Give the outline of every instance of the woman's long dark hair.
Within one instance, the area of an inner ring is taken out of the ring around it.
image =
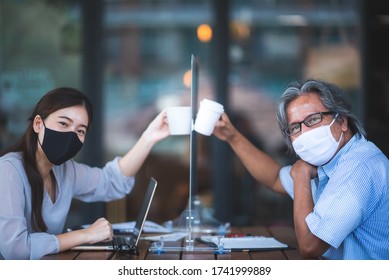
[[[34,231],[47,231],[47,227],[42,216],[42,206],[44,190],[43,185],[43,179],[38,169],[36,157],[36,154],[38,142],[38,135],[33,129],[33,120],[38,114],[44,120],[52,113],[61,109],[74,106],[85,106],[89,120],[89,126],[92,121],[93,115],[92,107],[90,102],[86,95],[75,89],[63,87],[51,90],[43,96],[37,104],[29,120],[28,126],[24,134],[16,144],[4,152],[1,156],[9,152],[21,152],[22,154],[24,168],[31,187],[32,198],[32,210],[31,217],[32,227]]]

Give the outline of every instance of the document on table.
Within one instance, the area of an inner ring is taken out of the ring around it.
[[[143,228],[143,232],[148,233],[168,233],[172,232],[172,230],[165,227],[152,221],[146,220]],[[112,227],[114,231],[114,233],[129,233],[133,231],[136,223],[135,221],[128,221],[130,222],[116,223],[112,224]],[[86,224],[81,226],[81,228],[85,228],[89,226],[90,226],[90,224]],[[66,231],[70,231],[79,228],[75,228],[73,229],[69,229]]]
[[[143,231],[143,232],[148,233],[168,233],[172,231],[172,230],[167,228],[152,221],[146,220],[144,224]],[[135,221],[129,221],[131,222],[116,223],[112,224],[113,230],[119,231],[120,232],[124,232],[127,230],[131,231],[135,226]]]
[[[231,237],[209,236],[202,236],[199,241],[209,244],[213,244],[213,246],[222,246],[227,249],[230,249],[236,251],[241,251],[245,250],[250,251],[268,250],[272,250],[286,249],[290,247],[287,244],[283,243],[272,237],[258,236],[253,236]]]
[[[187,232],[172,232],[174,233],[170,233],[159,235],[147,236],[141,237],[142,240],[157,241],[161,241],[161,236],[163,241],[177,241],[189,235],[188,234]]]

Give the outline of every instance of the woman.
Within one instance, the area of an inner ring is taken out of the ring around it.
[[[43,255],[61,252],[81,244],[112,240],[113,233],[111,224],[105,218],[100,218],[87,228],[62,234],[65,221],[73,198],[88,202],[95,201],[108,201],[121,198],[131,191],[134,184],[134,176],[141,166],[155,143],[169,136],[164,110],[151,122],[138,141],[128,153],[109,162],[102,168],[94,168],[71,160],[82,147],[93,116],[91,104],[87,97],[77,90],[70,88],[58,88],[49,92],[41,98],[29,120],[29,124],[22,138],[10,149],[0,157],[0,176],[2,180],[0,187],[0,259],[40,259]]]

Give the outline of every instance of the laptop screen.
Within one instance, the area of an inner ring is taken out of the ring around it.
[[[93,244],[87,244],[76,246],[71,249],[76,250],[115,250],[126,251],[137,250],[136,247],[140,238],[150,207],[157,186],[157,182],[154,178],[150,178],[141,206],[140,210],[139,210],[135,226],[135,228],[129,232],[125,231],[123,235],[119,234],[114,236],[112,242],[100,242]]]
[[[152,176],[149,181],[145,195],[143,200],[141,206],[136,222],[133,235],[136,239],[135,241],[135,245],[137,245],[140,238],[141,232],[142,234],[143,227],[147,217],[151,204],[157,185],[157,182]]]

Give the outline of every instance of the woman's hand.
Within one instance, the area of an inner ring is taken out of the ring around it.
[[[103,241],[111,241],[113,237],[113,232],[112,225],[104,218],[100,218],[87,228],[68,232],[57,235],[60,245],[60,251],[64,251],[79,245],[86,244],[92,244]]]
[[[162,110],[148,126],[141,136],[139,140],[135,144],[119,161],[119,166],[121,171],[124,176],[134,176],[139,170],[155,144],[170,135],[169,128],[168,128],[166,111]]]
[[[113,238],[113,229],[111,224],[104,218],[100,218],[97,220],[91,225],[85,229],[84,230],[85,235],[86,233],[87,243],[91,244],[103,241],[111,241]]]
[[[154,144],[162,140],[168,136],[170,135],[168,125],[167,119],[166,110],[162,110],[148,126],[144,132],[143,135],[150,141]]]

